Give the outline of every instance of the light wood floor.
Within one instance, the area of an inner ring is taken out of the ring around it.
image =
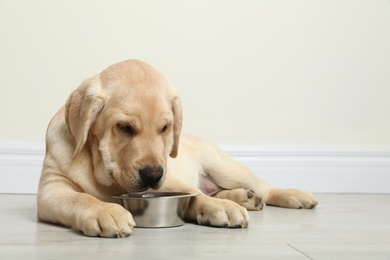
[[[36,195],[12,195],[0,194],[0,260],[17,259],[197,259],[236,259],[240,260],[259,259],[390,259],[390,195],[352,194],[318,194],[319,204],[315,210],[293,210],[271,207],[266,207],[262,212],[250,212],[250,226],[245,229],[226,229],[205,227],[189,224],[177,228],[157,229],[148,229],[136,228],[131,237],[119,239],[89,238],[66,228],[36,222]]]

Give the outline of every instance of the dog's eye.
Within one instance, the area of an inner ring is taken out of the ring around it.
[[[134,128],[130,125],[124,124],[118,124],[117,126],[119,130],[123,133],[130,135],[132,135],[132,136],[136,134],[136,132]]]
[[[166,125],[161,129],[161,133],[165,133],[167,131],[168,127],[168,125]]]

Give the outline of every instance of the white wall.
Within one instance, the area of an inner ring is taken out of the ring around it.
[[[329,147],[344,149],[374,150],[390,149],[390,1],[343,1],[242,1],[210,0],[186,1],[182,0],[130,1],[43,1],[21,1],[2,0],[0,4],[0,88],[0,142],[43,143],[46,126],[54,112],[65,102],[68,95],[84,78],[94,75],[113,63],[129,58],[145,59],[166,75],[177,87],[183,99],[185,118],[184,131],[201,136],[219,144],[255,145],[293,147]]]
[[[184,131],[201,136],[225,147],[228,152],[248,165],[259,175],[274,184],[287,187],[295,186],[318,192],[390,192],[390,1],[351,0],[329,1],[190,0],[86,1],[0,0],[0,192],[35,192],[44,151],[44,136],[47,125],[52,116],[82,80],[99,72],[113,63],[130,58],[144,59],[156,67],[176,85],[182,97],[184,109]]]

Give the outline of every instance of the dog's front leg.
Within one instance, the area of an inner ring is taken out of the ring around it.
[[[249,215],[246,209],[234,202],[229,200],[210,197],[204,194],[198,190],[188,185],[168,173],[167,174],[165,181],[161,189],[162,191],[191,192],[198,192],[201,194],[192,198],[191,199],[188,205],[185,216],[185,220],[189,222],[194,222],[200,225],[205,225],[217,227],[226,227],[231,228],[242,227],[248,227]]]
[[[38,211],[38,219],[42,221],[65,225],[77,231],[81,231],[88,236],[115,237],[125,237],[131,234],[135,224],[131,214],[120,205],[113,203],[108,203],[101,201],[90,195],[77,190],[77,186],[70,182],[70,180],[58,174],[53,174],[49,178],[45,178],[41,181],[38,193],[37,201]]]

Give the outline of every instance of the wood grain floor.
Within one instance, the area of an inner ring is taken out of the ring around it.
[[[245,229],[226,229],[205,227],[189,224],[177,228],[157,229],[148,229],[136,228],[131,237],[119,239],[90,238],[63,227],[36,222],[36,195],[14,195],[0,194],[0,259],[107,259],[111,258],[122,259],[246,259],[390,259],[390,195],[356,194],[317,194],[319,205],[315,210],[293,210],[271,207],[266,207],[262,212],[250,212],[250,226]]]

